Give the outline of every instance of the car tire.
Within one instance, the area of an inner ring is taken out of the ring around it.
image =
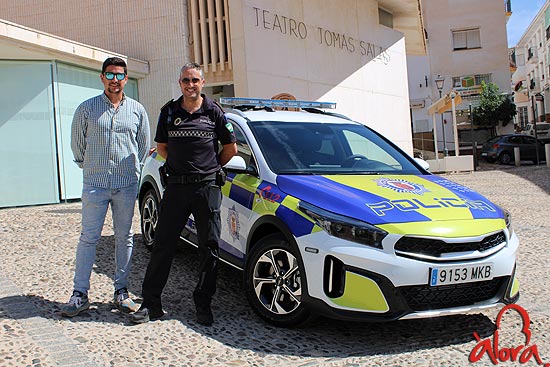
[[[143,197],[140,208],[140,217],[141,227],[143,242],[145,246],[148,250],[152,250],[154,242],[154,238],[156,227],[158,222],[159,208],[159,200],[157,196],[156,192],[153,188],[149,188]]]
[[[512,161],[512,156],[509,152],[503,151],[499,156],[499,161],[501,164],[505,164],[507,165],[511,163]]]
[[[248,300],[255,312],[264,320],[278,327],[297,327],[305,324],[312,319],[312,315],[302,300],[303,293],[307,289],[305,281],[305,273],[302,261],[298,251],[280,234],[273,234],[260,239],[254,246],[248,256],[245,268],[245,292]]]

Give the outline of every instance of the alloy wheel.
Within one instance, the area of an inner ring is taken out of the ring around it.
[[[155,232],[158,220],[158,202],[154,193],[150,191],[145,195],[142,205],[141,216],[142,235],[144,239],[145,245],[148,247],[152,246],[154,239]]]
[[[302,288],[298,261],[294,255],[287,251],[282,249],[271,249],[264,252],[258,259],[255,264],[253,274],[253,285],[256,296],[262,305],[272,313],[282,315],[291,313],[299,307],[301,303]]]

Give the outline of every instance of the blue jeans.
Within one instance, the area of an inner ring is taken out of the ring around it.
[[[103,189],[84,184],[82,194],[82,229],[76,253],[76,266],[74,278],[74,290],[87,294],[90,287],[90,279],[93,265],[96,255],[96,247],[100,239],[105,218],[109,204],[111,205],[115,243],[115,265],[114,286],[115,290],[128,287],[128,277],[131,267],[131,259],[133,247],[133,239],[132,224],[135,204],[138,188],[137,183],[128,187],[117,189]]]

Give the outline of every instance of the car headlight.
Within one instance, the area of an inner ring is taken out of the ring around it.
[[[376,248],[382,249],[382,240],[387,236],[387,232],[367,223],[344,216],[330,212],[305,202],[299,202],[298,207],[301,211],[313,219],[316,224],[332,236],[367,245]]]

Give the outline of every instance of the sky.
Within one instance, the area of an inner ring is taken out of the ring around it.
[[[515,47],[529,25],[542,7],[546,0],[511,0],[512,14],[507,24],[508,47]]]

